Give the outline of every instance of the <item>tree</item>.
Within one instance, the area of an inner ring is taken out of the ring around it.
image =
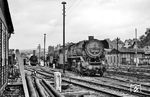
[[[139,44],[141,48],[142,47],[150,45],[150,29],[148,28],[147,27],[145,34],[145,35],[140,36],[139,40]]]
[[[124,44],[124,43],[119,37],[118,40],[118,44]],[[112,40],[112,42],[117,43],[117,38],[114,38],[116,39]]]

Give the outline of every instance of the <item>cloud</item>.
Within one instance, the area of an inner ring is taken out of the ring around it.
[[[134,38],[134,29],[138,27],[138,36],[144,34],[146,28],[149,27],[150,19],[150,15],[149,11],[150,7],[150,0],[91,0],[66,0],[67,4],[66,5],[66,42],[77,42],[81,40],[86,39],[90,35],[94,35],[96,38],[101,39],[108,38],[112,39],[118,37],[119,37],[124,40],[124,39],[129,38]],[[64,0],[12,0],[8,0],[10,7],[10,11],[11,13],[14,26],[15,32],[10,41],[10,47],[13,48],[22,48],[20,49],[29,48],[36,48],[35,46],[39,44],[43,45],[43,34],[46,33],[47,35],[47,45],[56,45],[61,43],[62,45],[62,6],[61,2]],[[21,44],[23,43],[24,45]]]

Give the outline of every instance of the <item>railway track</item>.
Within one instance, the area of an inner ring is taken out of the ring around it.
[[[139,88],[139,89],[141,92],[150,94],[150,89],[149,85],[145,85],[138,83],[126,81],[118,79],[106,77],[102,77],[104,78],[94,78],[98,81],[95,82],[108,83],[109,83],[116,86],[120,87],[130,90],[134,87],[132,86],[134,86],[138,88]]]
[[[99,83],[92,81],[87,80],[79,78],[68,77],[64,77],[62,80],[66,82],[74,84],[85,88],[90,89],[90,90],[99,92],[104,93],[108,95],[112,95],[116,97],[128,96],[135,97],[150,97],[150,94],[142,92],[137,92],[137,93],[129,91],[131,90],[126,88],[128,87],[124,88],[126,87],[123,88],[123,86],[117,87],[116,86],[104,83]],[[36,72],[40,73],[39,72],[44,75],[47,76],[49,76],[49,74],[54,74],[49,72],[48,72],[42,69],[42,70]]]
[[[83,82],[88,84],[85,84],[89,87],[91,84],[92,86],[91,87],[95,86],[93,87],[98,87],[99,90],[101,87],[105,87],[101,89],[104,90],[106,87],[107,89],[107,91],[111,91],[112,94],[112,91],[115,95],[115,92],[117,96],[118,95],[122,97],[123,96],[128,96],[126,95],[130,96],[131,94],[131,97],[134,97],[135,95],[141,97],[150,97],[150,94],[142,92],[138,92],[134,93],[136,92],[131,92],[130,89],[130,87],[124,86],[123,85],[121,86],[122,85],[118,86],[120,87],[109,84],[99,82],[91,81],[87,80],[83,78],[84,79],[78,78],[68,78],[72,80],[70,81],[74,81],[75,83],[79,83]],[[100,89],[99,91],[101,91]],[[116,91],[113,91],[114,90]]]
[[[113,76],[105,76],[105,78],[115,80],[121,82],[129,83],[134,84],[139,84],[144,87],[149,88],[150,88],[150,83],[148,84],[142,84],[142,83],[138,81],[134,81],[132,80],[119,77]]]
[[[28,85],[29,93],[30,97],[65,97],[58,92],[48,83],[44,80],[42,80],[44,79],[38,76],[32,76],[34,75],[30,76],[32,75],[26,75],[26,79],[28,84],[26,85]],[[27,69],[30,71],[33,71],[31,70]],[[41,72],[40,74],[42,74]]]
[[[138,81],[135,81],[131,79],[127,78],[120,78],[123,76],[120,77],[116,76],[112,75],[114,76],[107,76],[109,75],[102,77],[96,77],[96,79],[102,79],[103,78],[104,79],[105,77],[106,81],[109,80],[114,81],[123,82],[127,84],[130,84],[128,83],[132,84],[136,84],[140,85],[145,88],[148,89],[150,88],[150,84],[145,84],[144,82],[144,84]],[[54,72],[57,71],[52,69],[51,70],[52,72],[44,70],[45,69],[41,68],[43,72],[45,72],[53,74],[53,72]],[[83,77],[85,77],[84,75]],[[91,78],[93,78],[92,76]],[[72,73],[72,72],[71,71],[71,73]],[[95,78],[95,77],[94,76],[94,78]]]
[[[110,70],[106,72],[110,74],[115,74],[120,75],[132,77],[139,79],[150,79],[150,74],[148,73],[135,72],[121,71]]]
[[[86,84],[83,84],[83,83],[79,83],[77,81],[75,82],[75,81],[73,81],[73,79],[71,79],[71,81],[70,81],[70,78],[63,78],[62,80],[70,84],[74,84],[74,85],[77,85],[84,88],[89,89],[93,91],[97,91],[97,92],[100,92],[109,95],[109,96],[113,96],[113,97],[122,97],[122,95],[118,95],[118,93],[115,94],[114,92],[107,91],[106,89],[103,88],[100,89],[100,87],[99,88],[94,88],[93,86],[90,86]],[[40,71],[40,70],[37,70],[37,73],[41,74],[41,75],[49,76],[52,77],[53,76],[53,73],[50,73],[42,70]],[[35,71],[35,69],[28,69],[29,71]],[[45,73],[46,72],[46,73]],[[46,73],[47,73],[47,74]]]
[[[136,72],[146,73],[150,73],[150,67],[146,66],[148,67],[122,67],[116,68],[122,71]],[[115,68],[117,67],[111,67],[108,69],[113,70],[117,69]]]

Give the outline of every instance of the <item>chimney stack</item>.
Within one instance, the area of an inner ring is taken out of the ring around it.
[[[33,55],[35,55],[36,51],[34,49],[33,51]]]
[[[93,40],[94,38],[94,36],[88,36],[89,40]]]

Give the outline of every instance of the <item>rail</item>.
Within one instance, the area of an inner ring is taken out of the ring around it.
[[[67,78],[63,78],[62,80],[67,82],[71,82],[70,81],[70,79],[72,80],[71,83],[76,84],[76,85],[80,85],[87,88],[92,89],[94,88],[92,87],[90,87],[86,85],[82,85],[79,83],[79,84],[77,83],[79,82],[73,82],[73,80],[80,80],[78,81],[81,82],[83,82],[81,81],[86,82],[92,84],[96,84],[98,87],[98,85],[106,87],[117,90],[121,91],[119,90],[121,90],[128,93],[132,95],[133,94],[134,95],[138,95],[139,97],[139,95],[143,97],[143,96],[146,97],[150,97],[150,95],[148,91],[141,90],[144,92],[135,93],[130,91],[131,90],[116,87],[111,85],[109,85],[98,83],[93,82],[84,80],[71,77],[68,78],[71,78],[67,80],[65,79]],[[95,91],[99,91],[110,94],[116,96],[118,96],[119,97],[123,95],[113,94],[112,94],[107,91],[100,90],[98,89],[94,89]],[[48,73],[50,74],[52,73],[42,70],[43,72],[40,73]],[[47,74],[45,75],[47,76],[49,75]],[[44,75],[46,74],[42,74]]]
[[[56,97],[65,97],[62,95],[51,86],[48,82],[43,79],[42,81],[51,91],[54,95]]]
[[[36,91],[32,82],[32,80],[31,76],[27,75],[26,76],[27,84],[29,91],[29,93],[30,97],[38,97],[36,93]]]

